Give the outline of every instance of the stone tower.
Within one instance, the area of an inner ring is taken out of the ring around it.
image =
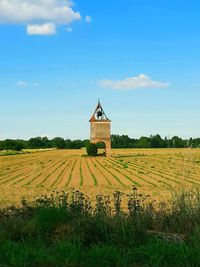
[[[111,120],[108,119],[101,105],[100,101],[99,100],[96,108],[90,120],[89,119],[90,125],[90,141],[95,144],[99,142],[103,142],[105,145],[106,156],[108,157],[111,156],[111,139],[110,132]]]

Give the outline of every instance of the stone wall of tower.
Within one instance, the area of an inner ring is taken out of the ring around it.
[[[90,127],[90,135],[91,139],[110,139],[110,122],[108,121],[93,121],[95,122],[91,122]]]
[[[96,143],[101,142],[105,143],[106,155],[106,156],[110,156],[111,154],[111,145],[110,128],[110,121],[92,121],[90,124],[90,140],[92,143]]]

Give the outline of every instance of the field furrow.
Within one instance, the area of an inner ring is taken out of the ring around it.
[[[21,196],[32,196],[32,194],[47,194],[53,190],[58,190],[67,189],[71,187],[82,191],[89,195],[106,192],[107,193],[119,190],[126,193],[133,186],[137,187],[139,192],[160,197],[170,196],[170,191],[184,189],[192,189],[200,188],[200,149],[191,150],[179,149],[120,149],[112,150],[113,157],[107,158],[102,156],[96,157],[87,157],[85,151],[83,150],[55,150],[17,155],[18,156],[10,156],[0,157],[0,188],[1,192],[0,199],[0,203],[5,201],[5,199],[14,199]]]
[[[142,167],[140,166],[143,166],[139,163],[134,162],[130,161],[130,165],[136,168],[138,168],[138,172],[146,174],[148,171],[148,174],[152,174],[157,181],[157,178],[155,177],[163,178],[158,180],[158,181],[162,183],[164,182],[163,179],[164,179],[170,182],[170,187],[175,185],[174,184],[180,184],[181,179],[182,180],[184,180],[177,177],[178,175],[174,173],[175,174],[171,174],[170,171],[162,171],[162,169],[156,169],[154,165],[148,166],[150,165],[146,165]],[[198,186],[198,183],[192,180],[185,178],[184,181]],[[165,181],[165,183],[166,183],[168,184],[169,183]]]

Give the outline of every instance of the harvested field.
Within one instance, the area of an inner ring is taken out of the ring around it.
[[[161,199],[169,197],[172,190],[192,189],[200,186],[200,149],[117,149],[112,151],[113,158],[97,157],[95,158],[85,157],[85,150],[54,150],[25,154],[0,157],[0,191],[1,189],[0,202],[1,206],[14,204],[18,204],[22,196],[26,198],[31,199],[38,195],[49,193],[53,190],[65,189],[72,187],[79,189],[91,197],[98,193],[108,194],[116,190],[125,192],[129,192],[133,185],[137,187],[139,192],[150,195],[156,199]]]

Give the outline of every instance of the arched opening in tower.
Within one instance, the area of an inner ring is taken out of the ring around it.
[[[98,156],[106,156],[106,144],[102,141],[100,141],[96,143],[96,145],[98,149]]]

